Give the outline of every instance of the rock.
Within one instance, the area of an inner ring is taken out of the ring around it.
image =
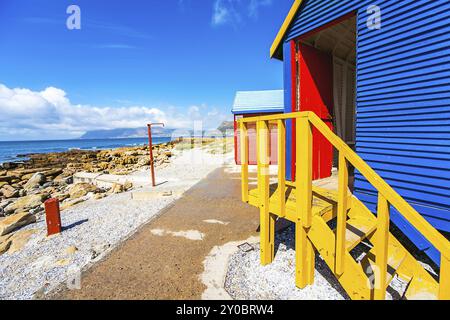
[[[15,214],[7,217],[1,220],[0,221],[0,236],[4,236],[21,227],[35,222],[36,220],[35,216],[30,214],[26,212],[22,212],[22,213]]]
[[[114,183],[110,190],[109,189],[109,193],[113,194],[122,193],[124,190],[123,186],[120,184]]]
[[[87,200],[82,197],[80,198],[79,198],[63,202],[60,207],[60,211],[63,211],[69,208],[74,206],[75,205],[83,202]]]
[[[7,234],[9,235],[1,236],[0,237],[0,255],[8,251],[12,242],[10,239],[11,238],[13,234]]]
[[[36,207],[40,206],[43,202],[46,199],[44,195],[40,194],[35,194],[33,195],[29,195],[18,199],[14,202],[8,205],[5,209],[6,214],[11,214],[15,212],[22,212],[27,211]]]
[[[0,170],[0,176],[4,176],[8,173],[7,172],[6,170]]]
[[[55,262],[55,266],[61,266],[59,267],[66,266],[72,261],[70,259],[64,258],[65,259],[61,259]]]
[[[62,172],[63,174],[63,169],[59,168],[54,168],[56,169],[52,169],[44,172],[42,173],[46,176],[44,177],[55,177],[61,174]]]
[[[4,185],[0,190],[4,197],[8,199],[11,198],[15,198],[19,196],[19,190],[16,189],[9,185]]]
[[[69,198],[70,196],[69,194],[65,193],[55,193],[50,197],[58,199],[61,202]]]
[[[123,188],[126,192],[127,191],[133,188],[133,184],[131,182],[127,181],[123,184]]]
[[[22,189],[20,189],[19,192],[19,197],[23,197],[27,195],[26,190]]]
[[[6,162],[2,164],[2,168],[8,170],[10,170],[15,168],[19,165],[17,163],[13,162]]]
[[[7,199],[0,202],[0,208],[4,209],[5,208],[11,203],[14,202],[14,199]]]
[[[65,251],[66,254],[69,255],[74,255],[78,250],[79,249],[75,246],[69,246]]]
[[[71,176],[65,176],[64,174],[60,174],[62,175],[57,176],[53,181],[58,184],[72,184],[73,182],[73,177]]]
[[[99,194],[95,194],[94,199],[97,200],[101,199],[106,197],[106,195],[102,193],[97,193]]]
[[[0,188],[1,188],[6,185],[8,185],[8,182],[4,181],[0,182]]]
[[[46,182],[46,179],[44,174],[39,172],[34,174],[33,175],[24,186],[25,191],[26,190],[30,190],[38,187]]]
[[[27,244],[31,237],[33,235],[39,231],[36,229],[32,229],[28,230],[25,230],[19,231],[12,235],[12,237],[8,239],[11,240],[11,244],[8,251],[7,250],[8,254],[12,254],[19,251]]]
[[[96,192],[98,188],[95,186],[91,184],[87,183],[77,183],[70,188],[69,191],[70,198],[74,199],[82,197],[86,195],[90,192]]]
[[[0,176],[0,183],[2,182],[11,183],[12,181],[17,179],[17,177],[15,176]]]

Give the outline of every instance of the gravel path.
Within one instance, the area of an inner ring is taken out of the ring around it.
[[[338,300],[347,299],[347,295],[333,275],[324,261],[316,254],[315,277],[315,281],[313,285],[303,289],[298,289],[295,285],[295,272],[294,227],[292,225],[283,231],[276,234],[275,244],[276,252],[275,258],[272,264],[265,266],[260,265],[259,243],[253,244],[254,250],[246,253],[239,251],[231,257],[225,283],[225,289],[234,299],[243,300]]]
[[[142,201],[132,200],[131,192],[109,196],[100,200],[91,200],[63,212],[61,216],[64,231],[59,235],[47,238],[45,221],[42,217],[38,222],[23,229],[38,229],[36,233],[22,250],[13,254],[5,254],[0,256],[0,299],[28,299],[39,298],[65,281],[76,287],[80,272],[100,260],[115,247],[133,234],[144,224],[156,216],[165,207],[181,196],[181,194],[203,178],[209,173],[223,164],[224,160],[224,155],[213,155],[202,149],[186,150],[174,156],[171,164],[161,170],[157,170],[157,182],[161,183],[160,188],[164,190],[173,189],[177,191],[171,195],[154,197],[149,201]],[[149,172],[139,172],[134,175],[148,176]],[[149,187],[144,187],[142,191],[153,190]]]

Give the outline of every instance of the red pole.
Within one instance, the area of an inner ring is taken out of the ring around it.
[[[61,223],[60,214],[59,201],[56,199],[52,198],[44,202],[45,210],[46,214],[47,234],[48,236],[62,232],[61,231]]]
[[[154,125],[162,125],[164,128],[164,124],[162,123],[155,123],[153,124],[151,123],[147,125],[148,129],[149,145],[150,160],[151,172],[152,186],[155,187],[156,185],[155,180],[154,163],[153,152],[152,137],[151,126]]]

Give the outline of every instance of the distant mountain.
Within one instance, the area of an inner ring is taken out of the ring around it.
[[[147,128],[122,128],[120,129],[102,130],[98,130],[88,131],[79,138],[82,139],[105,139],[128,138],[136,138],[147,137],[148,133],[147,132]],[[168,129],[160,127],[152,127],[152,137],[165,137],[169,136],[170,137],[174,129]]]
[[[230,132],[234,131],[234,122],[232,121],[224,121],[217,129],[222,132],[225,133],[228,131],[228,132],[232,131]]]

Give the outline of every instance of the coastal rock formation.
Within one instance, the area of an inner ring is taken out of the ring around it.
[[[102,189],[88,183],[81,183],[73,184],[73,174],[84,170],[90,173],[124,175],[143,169],[148,169],[150,164],[148,146],[143,146],[121,148],[110,150],[73,150],[66,152],[56,153],[23,155],[24,161],[18,162],[3,163],[0,167],[0,254],[7,252],[11,253],[25,244],[32,235],[33,231],[19,230],[24,226],[34,223],[39,215],[43,215],[44,207],[43,202],[49,198],[57,198],[60,202],[60,210],[64,210],[89,199],[100,199],[112,194],[127,191],[133,188],[132,183],[117,184],[108,189]],[[172,154],[172,150],[177,142],[171,142],[153,146],[154,161],[155,167],[167,165]]]
[[[0,221],[0,236],[4,236],[21,227],[35,222],[36,220],[35,216],[32,215],[26,212],[22,212],[5,218],[1,220]]]
[[[16,213],[28,211],[28,210],[33,209],[42,205],[42,203],[46,200],[46,196],[42,194],[33,194],[35,195],[30,195],[19,198],[4,208],[5,213],[8,215]]]
[[[78,183],[69,188],[69,194],[70,198],[75,199],[80,198],[86,195],[91,192],[95,193],[98,192],[98,188],[95,186],[91,184],[87,183]]]

